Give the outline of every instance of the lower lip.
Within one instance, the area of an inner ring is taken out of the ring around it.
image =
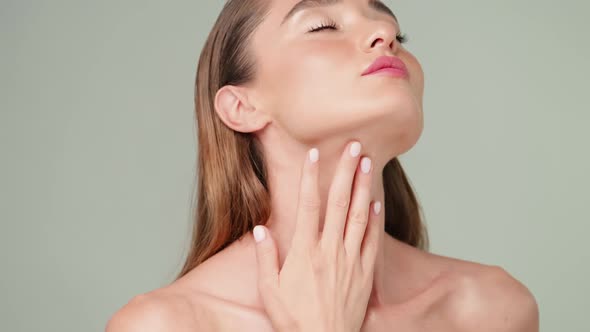
[[[400,77],[408,77],[408,75],[407,71],[402,69],[388,67],[390,68],[384,68],[371,73],[368,75],[380,74],[384,74],[389,76]]]

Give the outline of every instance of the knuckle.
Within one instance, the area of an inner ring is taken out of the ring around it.
[[[272,258],[272,257],[275,253],[272,247],[268,246],[264,246],[266,247],[262,247],[258,250],[260,250],[260,255],[263,260],[267,261]]]
[[[327,260],[325,259],[325,255],[320,254],[312,256],[311,260],[311,264],[313,271],[317,274],[322,274],[326,269],[326,264]]]
[[[277,288],[273,287],[270,285],[262,285],[261,287],[260,285],[258,290],[262,299],[264,303],[270,304],[274,304],[280,302],[280,290]]]
[[[329,264],[333,264],[335,261],[336,256],[337,258],[339,248],[338,244],[328,240],[324,239],[323,238],[319,245],[319,249],[314,255],[314,263],[324,265]]]
[[[260,291],[264,291],[263,292],[268,294],[272,294],[274,290],[273,283],[272,279],[269,277],[263,277],[259,278],[258,286]]]
[[[262,290],[267,290],[271,287],[270,286],[269,278],[263,277],[259,277],[258,284],[259,288]]]
[[[351,211],[350,218],[350,222],[354,224],[363,226],[367,224],[368,222],[368,212],[364,210],[361,209],[357,210]]]
[[[301,199],[301,203],[304,208],[311,210],[319,210],[321,205],[321,204],[320,200],[309,196],[302,196]]]
[[[348,207],[350,203],[350,198],[346,195],[340,195],[332,198],[331,202],[332,204],[333,205],[340,208],[348,208]]]
[[[361,268],[362,263],[361,260],[361,254],[360,249],[356,249],[351,252],[347,252],[347,256],[352,265],[356,267]]]

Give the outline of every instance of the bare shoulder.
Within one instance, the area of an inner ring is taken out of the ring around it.
[[[445,302],[445,308],[455,327],[455,331],[466,331],[539,332],[539,310],[537,302],[534,296],[526,286],[501,267],[491,265],[473,264],[464,261],[460,263],[469,266],[458,272],[450,273],[451,290]]]
[[[105,332],[128,332],[139,331],[148,332],[173,331],[184,332],[207,331],[211,330],[211,324],[204,310],[188,297],[165,288],[164,288],[138,295],[134,297],[114,314],[109,320],[106,326]]]

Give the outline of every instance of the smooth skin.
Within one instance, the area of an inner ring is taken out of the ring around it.
[[[445,261],[446,265],[461,272],[441,274],[407,301],[385,305],[367,305],[374,277],[375,258],[379,249],[383,226],[383,214],[377,202],[370,199],[372,166],[367,174],[361,170],[362,164],[369,165],[368,158],[350,155],[351,143],[342,155],[329,194],[326,225],[321,233],[317,231],[321,201],[318,194],[318,162],[305,161],[299,191],[297,223],[292,246],[283,265],[279,266],[276,243],[264,226],[265,236],[256,246],[258,292],[263,300],[260,310],[255,311],[210,294],[224,294],[206,286],[216,287],[224,283],[195,273],[169,286],[136,296],[110,319],[106,328],[106,332],[217,331],[273,331],[278,332],[323,331],[396,331],[411,332],[435,330],[445,332],[481,331],[538,332],[538,309],[528,290],[500,269],[482,270],[460,261]],[[198,272],[210,270],[218,278],[224,273],[223,265],[208,265]],[[233,265],[238,262],[225,259]],[[401,247],[404,251],[411,247]]]
[[[257,226],[253,233],[262,235],[256,247],[259,272],[259,288],[268,314],[276,331],[323,331],[358,332],[363,322],[371,290],[376,254],[379,246],[380,230],[384,226],[377,217],[382,203],[378,202],[371,203],[370,191],[371,183],[371,161],[369,157],[360,158],[361,145],[358,141],[349,144],[342,155],[329,192],[325,225],[322,234],[318,232],[321,203],[318,185],[318,149],[312,149],[303,167],[297,212],[297,222],[292,244],[284,264],[279,272],[278,254],[275,243],[263,226]]]
[[[233,130],[256,135],[264,149],[271,200],[271,216],[265,223],[278,250],[278,266],[282,267],[290,250],[297,223],[298,196],[302,175],[301,163],[311,147],[321,150],[321,161],[317,164],[320,202],[326,202],[343,151],[352,140],[361,141],[363,154],[372,160],[370,200],[384,202],[382,171],[388,161],[404,153],[416,144],[423,130],[423,110],[424,74],[419,62],[395,37],[401,30],[400,24],[390,16],[371,7],[368,0],[344,0],[329,6],[314,6],[298,13],[282,25],[283,16],[300,0],[269,0],[270,11],[252,36],[249,48],[257,64],[255,81],[243,86],[224,86],[216,94],[215,107],[219,118]],[[535,299],[525,286],[500,267],[446,257],[422,251],[391,237],[381,227],[375,261],[372,286],[361,331],[423,331],[538,332],[538,309]],[[242,240],[236,241],[172,284],[134,297],[112,316],[107,328],[108,332],[131,331],[247,331],[268,332],[275,331],[258,287],[259,271],[254,238],[250,232]],[[406,65],[410,74],[407,79],[378,75],[361,76],[365,68],[381,55],[398,56]],[[331,224],[327,215],[327,204],[321,204],[318,234]],[[311,33],[309,29],[334,20],[336,26]],[[383,210],[374,224],[384,222]],[[292,312],[289,317],[295,320],[300,312]],[[431,217],[430,223],[442,222]]]

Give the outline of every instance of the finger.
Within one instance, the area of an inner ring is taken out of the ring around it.
[[[384,216],[382,203],[379,201],[375,201],[371,206],[370,211],[370,215],[365,236],[361,246],[361,264],[364,271],[371,271],[374,267],[379,246],[380,247],[382,238],[384,235]]]
[[[267,228],[261,225],[256,225],[253,230],[253,235],[256,241],[256,250],[258,279],[259,292],[264,296],[270,292],[278,288],[279,274],[279,268],[278,255],[275,243]]]
[[[280,307],[284,304],[277,300],[277,293],[280,286],[280,278],[278,252],[275,241],[267,227],[257,225],[253,231],[256,242],[256,249],[258,277],[258,290],[264,305],[268,312],[272,312],[273,317],[277,318],[278,322],[289,322],[291,318],[285,315],[287,311]]]
[[[343,241],[343,234],[350,204],[352,188],[351,188],[357,167],[360,153],[362,147],[360,143],[356,141],[348,144],[342,155],[331,184],[327,200],[326,215],[323,230],[321,244],[332,248],[338,243]]]
[[[319,223],[321,203],[318,181],[318,169],[319,151],[316,147],[308,152],[306,160],[303,166],[300,184],[297,210],[296,215],[296,224],[293,239],[293,246],[298,245],[306,246],[317,242],[319,227]]]
[[[371,159],[367,157],[363,157],[360,162],[360,166],[357,170],[353,189],[351,206],[349,211],[344,233],[344,246],[347,256],[355,260],[360,256],[361,244],[363,240],[369,219],[371,199],[372,172]]]

